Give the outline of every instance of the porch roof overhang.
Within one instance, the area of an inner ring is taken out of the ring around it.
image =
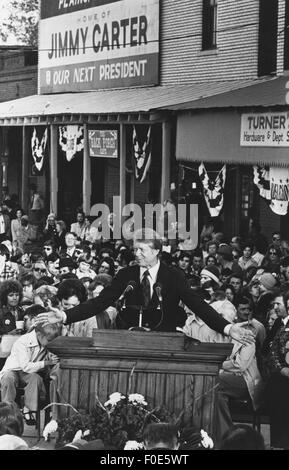
[[[257,80],[241,80],[239,81],[200,83],[177,86],[173,85],[152,87],[108,90],[101,90],[90,92],[56,94],[46,95],[34,95],[19,99],[0,103],[0,126],[77,123],[109,123],[122,122],[131,123],[135,122],[164,120],[170,112],[182,105],[184,110],[186,104],[233,91],[249,87],[254,84]],[[272,80],[272,77],[257,81],[258,83]]]
[[[289,148],[285,146],[257,146],[251,145],[245,146],[240,144],[241,130],[241,118],[243,113],[260,113],[278,111],[289,112],[289,74],[286,75],[252,83],[247,86],[241,87],[210,96],[205,96],[187,103],[179,103],[165,108],[177,115],[176,159],[180,161],[234,163],[251,165],[256,164],[275,166],[289,166]]]

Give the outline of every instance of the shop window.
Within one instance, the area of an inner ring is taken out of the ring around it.
[[[202,50],[217,49],[217,0],[203,0],[203,16],[202,20],[203,24],[202,31]]]
[[[261,76],[272,74],[276,74],[277,54],[277,38],[278,16],[278,0],[260,0],[259,19],[259,37],[258,60],[258,75]]]
[[[242,217],[243,219],[247,219],[252,211],[254,199],[254,184],[252,180],[252,177],[247,175],[242,175],[242,183],[241,204],[241,211]]]

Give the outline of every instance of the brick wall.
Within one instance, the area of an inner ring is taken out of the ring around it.
[[[37,54],[33,51],[22,49],[13,51],[9,50],[1,50],[0,57],[0,102],[12,100],[23,97],[35,94],[37,93]]]
[[[37,93],[37,66],[32,66],[16,70],[10,71],[0,72],[0,102],[12,100],[35,94]]]
[[[161,6],[161,85],[177,83],[181,84],[208,81],[215,81],[245,79],[257,78],[258,47],[259,0],[218,0],[218,23],[217,50],[202,51],[202,0],[165,0]]]

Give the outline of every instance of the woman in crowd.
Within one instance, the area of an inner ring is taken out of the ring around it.
[[[235,291],[234,287],[230,284],[228,284],[225,288],[225,295],[228,300],[234,305],[235,305]]]
[[[50,213],[47,217],[45,227],[43,231],[43,240],[50,240],[54,241],[57,234],[56,225],[56,217],[54,213]]]
[[[65,236],[67,232],[66,225],[64,221],[62,220],[57,220],[56,225],[56,233],[54,238],[55,244],[58,250],[58,251],[66,249]]]
[[[21,225],[21,218],[24,214],[23,215],[23,211],[20,207],[16,212],[16,218],[11,220],[11,229],[12,241],[19,240],[19,236]]]
[[[244,242],[242,251],[242,255],[239,259],[238,261],[239,265],[243,271],[247,270],[248,268],[253,266],[256,267],[257,267],[257,263],[252,258],[252,254],[253,248],[250,242]]]
[[[22,285],[16,280],[7,280],[2,283],[0,287],[0,335],[11,333],[16,333],[17,327],[16,321],[23,321],[24,312],[20,305],[22,300],[23,292]]]
[[[101,259],[98,270],[98,274],[108,274],[113,277],[115,272],[114,260],[110,257],[106,257]]]
[[[263,260],[261,266],[265,271],[278,274],[280,271],[280,260],[282,256],[280,249],[276,248],[272,243],[269,247]]]

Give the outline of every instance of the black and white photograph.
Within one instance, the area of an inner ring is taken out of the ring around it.
[[[95,450],[98,465],[189,465],[192,450],[216,451],[289,450],[289,0],[0,0],[0,450]]]

